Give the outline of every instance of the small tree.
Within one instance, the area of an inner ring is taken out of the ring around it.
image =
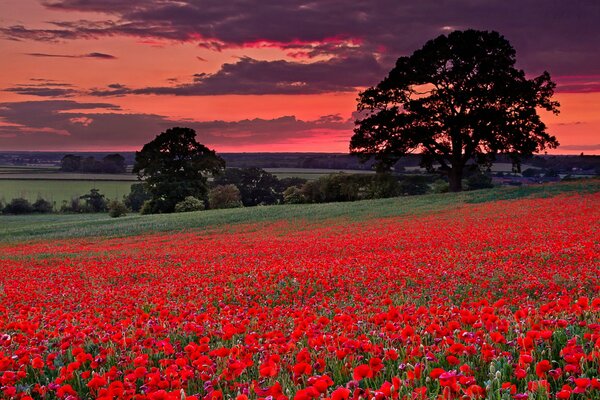
[[[124,216],[128,211],[127,207],[121,202],[118,200],[114,199],[109,201],[107,205],[108,211],[109,216],[113,218]]]
[[[54,209],[53,204],[49,201],[46,200],[42,198],[39,198],[33,203],[32,208],[33,206],[33,211],[37,213],[52,213]]]
[[[205,209],[205,205],[203,201],[192,196],[188,196],[182,201],[176,204],[174,210],[176,213],[189,212],[197,211],[201,211]]]
[[[175,205],[190,196],[199,199],[206,199],[208,191],[207,174],[215,174],[221,172],[225,167],[225,161],[214,152],[196,141],[196,133],[193,129],[176,127],[163,132],[150,142],[144,145],[141,151],[136,152],[135,163],[133,172],[138,174],[138,178],[147,184],[147,189],[151,196],[145,210],[154,213],[167,213],[175,211]]]
[[[289,186],[283,193],[283,200],[285,204],[299,204],[308,202],[302,193],[302,189],[295,186]]]
[[[89,193],[79,197],[84,200],[92,212],[103,212],[107,210],[107,202],[104,195],[100,193],[98,189],[92,188]]]
[[[448,176],[450,191],[460,191],[464,168],[469,164],[489,165],[498,153],[509,154],[517,168],[522,158],[548,148],[556,148],[559,144],[555,137],[548,134],[538,114],[539,108],[558,113],[558,103],[551,100],[556,86],[547,72],[533,79],[527,79],[523,70],[515,68],[515,51],[508,41],[497,32],[466,30],[440,36],[428,42],[410,56],[399,57],[395,67],[381,83],[360,93],[358,109],[364,117],[356,121],[357,126],[350,143],[350,152],[359,155],[364,161],[374,157],[379,171],[389,170],[401,157],[420,151],[422,164],[430,170],[436,169]]]
[[[103,158],[101,163],[102,165],[102,172],[107,173],[122,173],[126,172],[126,168],[125,159],[122,155],[116,153],[114,154],[110,154],[104,157]]]
[[[150,200],[151,196],[149,192],[147,191],[146,184],[142,182],[143,183],[136,183],[131,185],[129,194],[125,196],[124,201],[125,206],[135,212],[139,212],[141,209],[145,201]]]
[[[215,187],[210,190],[208,196],[210,209],[215,209],[236,208],[242,206],[240,190],[234,185],[230,184],[228,185],[220,185]]]
[[[70,154],[67,154],[62,158],[61,163],[60,170],[63,172],[76,172],[80,171],[82,158],[79,156],[74,155]]]
[[[34,210],[31,204],[27,199],[23,198],[14,198],[4,207],[3,212],[5,214],[13,214],[15,215],[32,213]]]

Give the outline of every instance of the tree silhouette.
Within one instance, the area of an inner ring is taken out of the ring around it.
[[[133,172],[138,174],[138,178],[145,181],[148,191],[151,196],[147,210],[152,213],[169,213],[174,211],[176,204],[191,196],[204,201],[207,196],[207,174],[215,174],[225,169],[225,161],[214,152],[196,141],[196,133],[193,129],[177,127],[167,130],[159,135],[153,140],[143,146],[142,150],[136,153]]]
[[[359,94],[358,110],[364,117],[358,120],[350,144],[350,152],[359,155],[364,161],[374,157],[378,170],[387,170],[402,157],[420,151],[422,165],[430,170],[436,169],[448,176],[451,191],[462,191],[461,181],[465,166],[470,163],[489,166],[497,153],[505,153],[510,155],[514,164],[519,166],[521,158],[548,148],[556,148],[559,144],[555,137],[548,134],[537,112],[539,108],[558,113],[559,104],[551,100],[555,86],[547,71],[534,79],[527,79],[523,70],[515,68],[515,51],[508,41],[497,32],[468,30],[451,32],[448,36],[442,35],[428,42],[410,56],[400,57],[387,77],[376,86]]]

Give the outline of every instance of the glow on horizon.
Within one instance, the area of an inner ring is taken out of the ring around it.
[[[301,121],[314,121],[324,116],[337,115],[348,121],[356,108],[357,92],[347,91],[314,94],[210,95],[199,96],[165,95],[127,95],[120,97],[100,97],[90,95],[89,90],[115,84],[121,84],[131,88],[165,87],[193,82],[195,74],[215,74],[226,64],[233,64],[246,57],[262,61],[284,60],[289,62],[312,63],[330,59],[332,55],[319,55],[310,59],[298,58],[293,49],[285,48],[286,43],[258,39],[236,47],[231,45],[219,50],[202,47],[196,43],[118,36],[103,36],[96,39],[77,39],[60,41],[8,40],[0,36],[0,48],[4,56],[0,84],[0,103],[16,103],[28,101],[66,100],[82,103],[109,103],[121,109],[82,109],[78,111],[83,115],[93,112],[117,114],[158,115],[168,121],[184,122],[262,120],[291,116]],[[548,150],[548,154],[600,154],[600,75],[573,74],[553,75],[559,86],[555,97],[561,104],[559,116],[543,115],[549,133],[556,136],[561,144],[558,149]],[[347,153],[352,130],[310,128],[302,134],[284,135],[273,129],[272,140],[249,143],[205,144],[219,152],[328,152]],[[76,11],[62,12],[49,9],[36,0],[8,0],[0,20],[0,26],[21,25],[47,30],[54,26],[46,21],[62,20],[75,21],[81,19],[102,20],[107,17],[103,13]],[[42,78],[69,85],[75,91],[67,97],[41,97],[2,90],[28,84]],[[130,144],[77,144],[45,145],[39,150],[80,151],[134,151],[161,131],[144,133],[137,146]],[[10,122],[0,120],[0,148],[17,150],[28,146],[36,150],[32,137],[22,134],[10,138]],[[114,59],[36,57],[29,54],[36,53],[54,55],[85,55],[93,52],[109,53]],[[331,38],[331,44],[342,43],[352,52],[363,44],[357,38]],[[37,126],[37,122],[29,125],[33,132],[44,132],[48,135],[64,132],[68,127]],[[570,89],[572,81],[588,89],[583,92]],[[451,24],[440,27],[445,30]]]

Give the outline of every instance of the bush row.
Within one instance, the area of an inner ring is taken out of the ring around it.
[[[446,192],[448,188],[447,182],[434,176],[424,175],[362,174],[333,173],[312,181],[299,178],[289,178],[281,179],[259,168],[232,169],[215,178],[205,198],[186,197],[175,205],[175,212],[199,211],[206,209],[220,209],[263,205],[338,202]],[[130,193],[121,200],[115,199],[109,200],[95,188],[84,195],[63,203],[58,211],[65,213],[108,212],[111,217],[119,217],[129,212],[152,213],[154,205],[143,183],[132,184]],[[17,198],[4,205],[0,205],[3,214],[51,213],[55,211],[54,205],[48,201],[40,198],[33,204],[22,198]],[[470,190],[491,187],[491,177],[484,174],[472,174],[465,181],[464,187]]]

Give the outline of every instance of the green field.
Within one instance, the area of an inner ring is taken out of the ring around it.
[[[288,178],[293,177],[297,177],[302,178],[308,180],[315,180],[319,178],[333,173],[337,173],[341,172],[351,174],[374,174],[374,171],[364,170],[347,170],[325,169],[299,168],[265,168],[264,170],[276,176],[280,179]]]
[[[307,222],[325,222],[333,218],[344,218],[350,220],[361,220],[366,218],[398,216],[437,212],[443,210],[447,211],[466,203],[478,203],[499,200],[507,200],[528,197],[549,197],[564,193],[591,193],[600,192],[600,179],[588,180],[522,187],[502,187],[484,190],[466,192],[403,197],[342,203],[264,206],[222,210],[210,210],[198,212],[177,214],[145,215],[131,214],[125,217],[113,219],[104,214],[70,215],[60,214],[16,216],[0,216],[0,241],[20,241],[36,239],[100,236],[128,236],[154,232],[177,231],[192,229],[227,228],[233,225],[247,223],[273,222],[279,220],[294,221],[300,224]]]
[[[0,201],[7,202],[14,198],[21,197],[28,199],[32,202],[41,197],[55,204],[55,208],[60,208],[63,202],[82,195],[89,192],[91,188],[96,188],[109,199],[120,199],[125,195],[129,193],[132,181],[105,181],[83,180],[59,180],[37,179],[0,179]]]

